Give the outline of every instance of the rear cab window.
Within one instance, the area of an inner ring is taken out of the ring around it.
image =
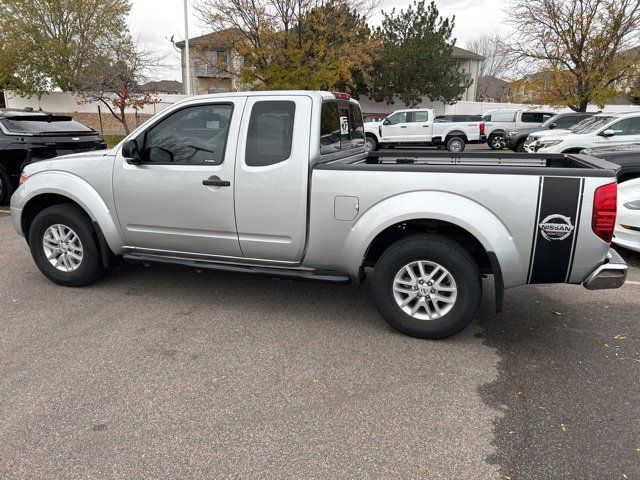
[[[247,166],[261,167],[273,165],[287,160],[291,155],[295,114],[295,101],[257,101],[252,108],[248,129],[245,160]]]
[[[322,103],[321,114],[320,149],[322,154],[329,154],[339,152],[348,152],[355,149],[364,147],[365,137],[361,110],[359,106],[350,102],[329,100]]]

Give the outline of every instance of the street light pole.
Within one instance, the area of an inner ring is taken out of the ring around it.
[[[191,95],[191,83],[190,60],[189,42],[188,21],[188,0],[184,0],[184,13],[185,35],[185,69],[186,73],[185,80],[186,83],[185,90],[186,95]]]

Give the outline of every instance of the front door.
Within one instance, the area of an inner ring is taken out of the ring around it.
[[[397,112],[386,118],[381,127],[382,135],[382,142],[404,142],[409,141],[407,133],[409,121],[408,123],[409,112]]]
[[[606,136],[600,135],[598,141],[599,145],[615,145],[626,144],[640,141],[640,117],[629,117],[631,118],[622,119],[606,129],[613,132],[613,136]]]
[[[165,116],[137,138],[140,155],[139,163],[134,163],[118,154],[113,180],[116,210],[121,227],[130,245],[139,249],[169,254],[176,252],[237,257],[242,257],[236,229],[234,203],[234,166],[238,131],[246,98],[236,98],[185,106]]]

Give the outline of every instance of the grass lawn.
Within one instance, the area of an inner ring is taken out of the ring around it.
[[[107,143],[108,147],[108,148],[112,148],[120,142],[125,136],[123,135],[103,135],[103,140]]]

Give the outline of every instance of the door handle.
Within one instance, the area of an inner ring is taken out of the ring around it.
[[[431,125],[425,124],[427,125],[422,125],[423,128],[427,128]]]
[[[218,176],[212,176],[207,179],[202,181],[202,185],[209,186],[226,187],[231,185],[230,181],[225,180],[221,180]]]
[[[400,126],[400,128],[407,128],[407,126]]]

